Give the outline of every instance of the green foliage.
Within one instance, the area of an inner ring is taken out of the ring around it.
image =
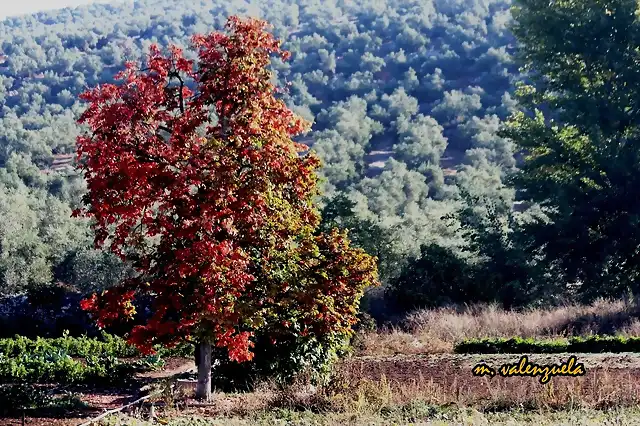
[[[85,336],[77,338],[66,336],[59,338],[44,338],[30,339],[23,336],[0,339],[0,353],[8,357],[18,357],[33,354],[37,355],[55,353],[63,353],[73,357],[85,358],[94,356],[119,357],[132,357],[141,355],[134,345],[128,344],[126,340],[103,332],[101,338],[89,338]],[[156,356],[160,357],[175,356],[191,357],[193,352],[191,345],[186,344],[173,348],[166,348],[158,347]],[[149,357],[151,364],[158,362]]]
[[[400,273],[402,265],[402,257],[394,245],[396,237],[392,229],[387,228],[374,218],[362,217],[357,210],[357,204],[342,192],[325,200],[325,205],[322,211],[322,222],[319,228],[325,233],[336,227],[348,231],[352,244],[363,249],[369,254],[378,258],[378,268],[381,281],[385,282],[390,278]]]
[[[111,253],[101,250],[95,249],[83,248],[68,252],[62,262],[58,264],[55,272],[57,277],[82,292],[87,292],[102,291],[112,287],[126,278],[130,270],[124,262]]]
[[[458,174],[459,203],[456,210],[448,212],[440,217],[464,244],[452,247],[437,241],[422,246],[420,255],[414,257],[405,265],[401,274],[390,281],[387,294],[401,311],[442,305],[487,302],[498,302],[506,308],[525,305],[536,299],[552,301],[554,294],[547,291],[535,258],[525,251],[519,224],[522,219],[521,215],[512,210],[514,193],[500,182],[500,168],[485,161],[475,166],[463,166]]]
[[[162,369],[164,367],[165,363],[161,356],[158,353],[153,355],[148,355],[136,361],[136,366],[144,370],[151,370],[153,371]]]
[[[544,260],[545,268],[553,273],[557,283],[556,292],[566,292],[566,283],[573,284],[582,300],[588,301],[600,296],[611,297],[621,296],[629,290],[637,291],[640,273],[637,260],[637,242],[640,236],[640,205],[635,194],[640,180],[640,148],[636,142],[640,130],[638,70],[636,64],[637,41],[640,34],[638,3],[634,0],[597,0],[549,2],[541,0],[517,0],[513,7],[513,31],[520,45],[520,61],[529,78],[528,84],[522,84],[517,92],[521,110],[513,115],[501,136],[509,138],[526,154],[522,169],[514,176],[513,183],[525,199],[539,206],[544,214],[526,226],[528,252],[539,252]]]
[[[328,378],[332,363],[349,352],[349,339],[345,336],[328,335],[322,340],[309,336],[305,337],[292,334],[285,336],[280,335],[275,344],[267,334],[258,337],[254,351],[255,355],[254,360],[240,364],[229,360],[225,354],[221,352],[213,371],[213,385],[226,390],[248,389],[263,380],[272,380],[280,386],[285,386],[301,376],[305,376],[313,383],[319,383]]]
[[[81,408],[87,406],[77,396],[65,393],[61,395],[54,395],[54,392],[46,388],[30,384],[6,384],[0,386],[0,400],[2,403],[0,406],[0,413],[11,414],[19,414],[24,409],[44,409],[48,411],[56,410],[57,411],[67,412],[74,409]]]
[[[320,234],[316,240],[318,245],[310,245],[299,257],[293,256],[281,263],[281,268],[267,273],[265,268],[256,282],[293,277],[289,281],[293,284],[285,291],[271,292],[274,308],[261,327],[257,329],[254,339],[253,358],[242,363],[233,362],[221,349],[216,355],[217,363],[214,376],[218,378],[218,386],[238,388],[246,388],[265,378],[284,385],[303,375],[315,382],[324,380],[329,372],[330,366],[338,357],[346,355],[353,332],[352,327],[357,320],[358,305],[365,289],[376,284],[375,260],[361,249],[352,247],[345,232],[334,230],[330,235]],[[298,269],[300,264],[311,265],[303,270]],[[290,304],[289,299],[294,299],[298,303]]]
[[[442,134],[443,129],[434,118],[420,114],[409,120],[400,121],[396,124],[400,143],[393,146],[393,150],[400,160],[413,169],[418,169],[422,164],[433,165],[438,165],[445,150],[447,145],[447,140]]]
[[[0,383],[61,384],[89,384],[100,385],[125,383],[132,379],[135,372],[161,369],[164,365],[163,356],[193,356],[193,350],[187,345],[172,349],[160,348],[156,354],[143,357],[134,361],[124,359],[131,357],[138,356],[139,352],[123,339],[104,333],[101,340],[84,337],[79,338],[65,337],[53,339],[29,339],[19,336],[12,339],[0,339]],[[18,392],[19,388],[5,391]],[[34,401],[39,401],[40,397],[34,396]]]
[[[454,353],[484,353],[488,354],[501,353],[523,354],[530,353],[601,353],[640,352],[640,337],[608,336],[593,335],[585,337],[574,337],[567,339],[539,340],[531,338],[491,338],[466,340],[455,345]]]
[[[479,299],[471,298],[462,301],[468,303],[480,301],[491,301],[501,303],[505,309],[526,305],[534,301],[542,301],[546,303],[556,303],[562,294],[555,294],[553,290],[558,282],[548,283],[548,279],[544,275],[546,271],[540,268],[539,257],[526,250],[527,236],[522,229],[523,215],[512,210],[513,192],[494,179],[494,187],[480,188],[472,184],[464,186],[461,190],[461,195],[464,202],[461,209],[449,218],[457,220],[460,225],[459,231],[468,244],[461,253],[469,264],[468,275],[476,284],[480,283],[482,295],[476,295]]]
[[[388,293],[391,298],[400,308],[408,310],[454,303],[462,303],[469,300],[480,300],[483,290],[482,286],[477,286],[473,279],[472,269],[465,259],[462,259],[448,249],[437,245],[422,246],[420,257],[409,263],[401,275],[391,283]]]
[[[67,336],[59,338],[47,339],[43,338],[29,339],[22,336],[15,336],[15,338],[0,339],[0,351],[8,356],[18,356],[30,353],[40,353],[61,350],[73,357],[86,357],[92,355],[134,356],[138,353],[135,348],[127,344],[125,340],[104,333],[103,336],[104,341],[84,337],[76,338]]]
[[[59,383],[63,384],[84,383],[102,384],[107,383],[119,383],[129,380],[135,371],[135,365],[120,362],[117,358],[106,356],[101,357],[95,356],[86,357],[86,363],[74,359],[62,351],[52,351],[35,354],[23,354],[17,357],[8,357],[4,354],[0,354],[0,382],[7,383]]]
[[[539,341],[531,338],[526,338],[514,337],[516,338],[476,339],[466,340],[455,345],[454,350],[455,353],[549,353],[561,353],[568,352],[568,341],[564,339]]]
[[[140,61],[151,41],[174,42],[185,47],[191,34],[219,29],[228,15],[238,14],[262,17],[274,25],[274,33],[284,41],[283,48],[292,51],[292,62],[273,61],[278,86],[292,85],[282,95],[292,109],[317,122],[312,131],[303,137],[323,159],[326,191],[345,194],[357,202],[350,234],[358,239],[356,245],[375,250],[384,282],[398,276],[408,259],[419,255],[421,245],[435,242],[456,251],[463,242],[441,217],[458,208],[456,172],[461,164],[474,162],[463,154],[478,148],[489,163],[512,167],[511,144],[494,134],[494,125],[514,107],[509,85],[518,73],[511,56],[512,37],[507,29],[509,0],[491,0],[481,3],[435,1],[431,4],[413,0],[301,2],[250,0],[247,4],[219,1],[197,2],[166,0],[154,2],[143,0],[133,8],[126,4],[82,6],[77,12],[52,11],[0,22],[0,36],[3,40],[0,73],[0,182],[17,193],[0,193],[7,201],[6,214],[24,226],[18,230],[0,224],[0,292],[13,294],[60,280],[82,291],[102,291],[122,279],[128,266],[94,249],[85,240],[88,223],[68,219],[68,214],[54,200],[74,209],[86,191],[84,179],[69,171],[40,171],[52,167],[54,156],[73,152],[80,129],[74,121],[83,106],[76,98],[88,86],[110,82],[124,60]],[[472,176],[479,187],[486,185],[479,172]],[[46,210],[39,206],[47,193],[51,200]]]
[[[359,315],[359,321],[354,328],[357,332],[373,332],[377,330],[378,326],[376,321],[371,315],[366,312],[361,312]]]
[[[610,352],[614,353],[627,352],[640,352],[640,337],[608,336],[597,336],[581,337],[575,337],[570,339],[568,347],[570,352]]]

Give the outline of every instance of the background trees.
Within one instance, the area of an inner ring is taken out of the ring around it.
[[[191,34],[222,28],[227,16],[254,14],[274,24],[274,33],[292,53],[291,61],[273,60],[274,82],[288,90],[280,95],[292,110],[314,123],[311,131],[297,138],[310,145],[325,163],[320,170],[325,198],[318,200],[327,213],[332,209],[346,215],[328,220],[350,227],[355,243],[375,247],[384,284],[392,287],[406,266],[422,258],[421,248],[436,245],[491,272],[492,288],[526,288],[527,300],[552,291],[559,297],[574,297],[565,284],[581,282],[584,297],[619,293],[635,283],[635,245],[623,236],[635,236],[635,152],[632,144],[637,108],[634,101],[636,24],[634,1],[555,3],[517,1],[513,22],[508,0],[389,0],[352,2],[303,0],[292,2],[140,1],[133,4],[95,5],[10,19],[0,22],[0,177],[5,184],[43,191],[74,208],[85,190],[82,179],[67,172],[42,174],[60,155],[74,151],[74,139],[82,129],[73,122],[84,106],[77,96],[90,84],[112,82],[122,60],[141,60],[151,43],[171,41],[186,47]],[[93,248],[81,237],[42,264],[42,281],[70,280],[72,261]],[[519,166],[523,152],[543,148],[551,151],[526,164],[517,182],[508,178]],[[508,268],[524,252],[528,273]],[[508,115],[520,109],[507,134],[498,131]],[[105,260],[101,267],[115,268],[109,276],[118,276],[120,267]],[[518,80],[532,85],[523,87],[519,95],[513,93]],[[536,122],[534,107],[540,108],[543,117]],[[86,279],[107,286],[111,280]],[[497,290],[491,297],[502,301],[503,295]],[[493,236],[485,240],[474,240],[476,235]],[[45,233],[36,225],[38,238]],[[87,230],[87,223],[73,225]],[[513,56],[519,46],[522,56]]]
[[[245,13],[254,13],[274,24],[274,33],[285,41],[283,47],[292,52],[291,61],[274,60],[275,82],[289,90],[282,95],[289,107],[315,123],[310,133],[302,136],[324,161],[322,186],[328,198],[346,193],[358,203],[350,220],[378,225],[389,240],[379,241],[381,265],[397,265],[409,254],[418,255],[420,245],[433,240],[454,248],[462,244],[440,217],[460,207],[455,172],[464,164],[475,168],[473,161],[465,159],[465,150],[481,149],[488,163],[511,166],[509,143],[494,135],[495,120],[504,119],[512,107],[507,93],[517,71],[511,57],[513,39],[504,26],[509,4],[503,1],[446,3],[407,0],[361,1],[351,4],[302,0],[294,4],[247,2]],[[74,208],[85,190],[81,179],[59,172],[43,175],[37,169],[47,169],[57,156],[74,151],[74,139],[81,131],[74,121],[84,107],[77,97],[87,86],[111,82],[125,60],[141,61],[150,43],[172,41],[185,47],[191,34],[223,27],[226,17],[245,6],[212,0],[176,1],[93,5],[8,19],[0,24],[0,95],[4,101],[0,116],[0,166],[10,170],[18,155],[24,165],[17,174],[27,187],[45,188],[55,197]],[[88,258],[102,261],[96,269],[113,268],[106,276],[119,277],[122,268],[94,251],[87,239],[65,246],[66,254],[47,261],[45,276],[74,283],[81,288],[110,285],[111,279],[101,280],[81,273]],[[376,201],[385,199],[386,207],[375,205]],[[164,14],[154,12],[161,6]],[[383,187],[378,194],[375,185]]]
[[[636,188],[639,177],[639,151],[637,143],[639,119],[636,93],[638,77],[636,45],[640,32],[637,3],[632,1],[603,2],[599,1],[547,3],[529,0],[516,2],[514,32],[521,45],[520,55],[531,83],[519,88],[518,97],[525,108],[511,119],[504,135],[512,139],[527,155],[515,182],[527,200],[540,205],[544,216],[528,225],[531,251],[539,250],[545,261],[562,278],[559,283],[577,283],[579,293],[587,299],[603,295],[619,295],[627,291],[637,292],[638,260],[638,222],[640,211]]]

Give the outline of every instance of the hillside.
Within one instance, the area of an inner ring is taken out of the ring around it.
[[[90,249],[86,224],[69,219],[67,213],[78,204],[85,188],[81,178],[65,171],[81,129],[74,122],[83,107],[77,97],[85,88],[111,80],[126,60],[140,61],[151,43],[187,45],[192,34],[221,28],[229,14],[254,15],[268,20],[293,56],[289,62],[273,61],[279,85],[289,88],[285,101],[301,115],[315,121],[312,132],[302,138],[324,159],[325,203],[338,194],[346,194],[354,204],[351,214],[358,220],[371,220],[388,235],[396,257],[416,256],[422,243],[434,242],[447,247],[463,247],[468,243],[443,216],[460,210],[465,205],[459,194],[461,189],[488,201],[513,205],[514,193],[501,184],[503,174],[515,166],[512,145],[496,135],[500,123],[516,106],[510,94],[518,74],[512,58],[513,40],[508,30],[509,2],[501,0],[431,0],[291,1],[247,2],[148,0],[113,5],[98,4],[8,19],[0,23],[0,102],[0,160],[2,184],[12,196],[27,199],[19,208],[15,202],[6,203],[9,212],[22,207],[38,215],[45,196],[61,216],[54,220],[35,220],[25,225],[33,234],[28,257],[8,260],[0,268],[5,293],[36,283],[59,280],[92,289],[104,281],[79,265],[107,256]],[[4,239],[20,238],[8,230],[0,231]],[[59,237],[54,248],[46,236],[53,232]],[[382,269],[389,275],[397,273],[397,266]],[[18,266],[35,263],[40,265],[35,269]]]
[[[0,424],[157,424],[366,424],[603,424],[615,416],[615,424],[638,424],[640,396],[640,84],[640,2],[636,0],[243,0],[148,0],[59,10],[0,21]],[[193,39],[187,62],[178,49],[165,56],[155,47],[186,46]],[[291,139],[292,134],[318,153],[323,163]],[[108,84],[126,63],[125,83]],[[306,126],[291,110],[314,124],[310,132],[297,134]],[[272,23],[241,19],[232,15],[260,17]]]

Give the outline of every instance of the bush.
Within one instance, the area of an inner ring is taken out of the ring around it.
[[[437,245],[422,246],[420,257],[409,262],[399,277],[391,282],[386,294],[396,306],[398,311],[408,311],[421,308],[434,307],[449,304],[465,303],[471,300],[482,301],[481,291],[474,281],[472,267],[464,260],[448,249]]]
[[[53,351],[48,353],[30,354],[23,354],[18,357],[9,357],[0,353],[0,382],[7,383],[38,383],[42,384],[51,383],[71,384],[80,383],[90,383],[94,384],[126,382],[136,370],[136,365],[123,363],[114,357],[102,356],[88,356],[85,363],[74,359],[62,351]]]
[[[291,383],[302,375],[307,375],[311,383],[316,383],[328,377],[331,363],[348,352],[348,338],[320,341],[315,338],[290,335],[286,336],[280,336],[274,344],[267,335],[262,335],[257,339],[254,351],[255,355],[252,361],[241,363],[230,361],[225,350],[217,350],[214,355],[215,363],[213,370],[213,386],[226,391],[252,389],[256,383],[266,380],[273,380],[279,385],[284,386]]]
[[[104,356],[119,357],[132,357],[141,355],[134,346],[128,344],[126,340],[103,332],[100,338],[90,338],[85,336],[77,338],[67,336],[56,338],[40,338],[32,339],[22,336],[0,339],[0,352],[11,357],[16,357],[26,354],[38,354],[62,351],[72,357]],[[185,344],[174,348],[157,347],[157,354],[162,357],[175,356],[191,357],[193,353],[192,345]]]
[[[155,355],[145,357],[134,362],[124,362],[118,357],[128,357],[140,355],[136,348],[128,344],[124,339],[103,333],[102,340],[84,337],[78,338],[68,337],[49,339],[42,338],[30,339],[20,336],[10,339],[0,339],[0,383],[61,383],[65,384],[78,383],[107,384],[123,383],[129,380],[135,371],[159,369],[163,366],[162,356],[192,356],[193,352],[189,344],[172,349],[160,348]],[[79,361],[73,357],[85,359]]]
[[[542,340],[516,338],[476,339],[466,340],[454,346],[454,353],[480,353],[484,354],[497,353],[581,353],[599,353],[640,352],[640,337],[606,336],[593,335],[586,337],[576,337],[568,339]]]
[[[596,335],[584,338],[580,337],[575,337],[569,340],[569,346],[571,352],[592,352],[596,353],[605,352],[611,352],[615,353],[624,352],[640,352],[640,337],[609,336],[600,336]]]
[[[18,413],[24,409],[35,409],[58,410],[63,412],[67,412],[72,409],[81,408],[87,406],[78,397],[70,394],[64,394],[61,396],[54,396],[52,392],[45,388],[28,384],[11,384],[7,385],[0,385],[0,401],[3,401],[0,405],[0,413],[5,414]]]
[[[15,335],[19,335],[31,338],[43,337],[52,338],[61,337],[65,331],[70,335],[76,337],[86,336],[91,337],[100,337],[103,333],[96,325],[90,314],[80,308],[80,303],[87,295],[61,285],[33,289],[24,295],[0,297],[0,337],[9,338]],[[145,322],[153,313],[152,299],[146,297],[140,297],[135,303],[137,315],[130,321],[118,321],[104,330],[113,335],[123,336],[130,332],[134,326]]]
[[[95,336],[99,334],[89,315],[81,310],[79,304],[83,296],[77,293],[59,291],[55,292],[51,291],[46,294],[42,291],[18,296],[0,298],[0,337],[9,338],[17,334],[34,338],[38,336],[49,337],[60,337],[63,330],[69,330],[72,335],[81,335],[85,334]]]
[[[377,322],[373,316],[366,312],[360,312],[358,315],[358,323],[354,327],[354,331],[362,333],[365,332],[373,332],[377,330],[378,326]]]
[[[489,339],[472,339],[466,340],[454,346],[454,353],[555,353],[559,353],[568,352],[568,342],[562,339],[552,340],[536,340],[531,338],[525,339],[517,337],[507,339],[503,338]]]

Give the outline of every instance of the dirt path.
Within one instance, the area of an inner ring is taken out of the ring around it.
[[[192,371],[195,372],[196,368],[194,360],[190,358],[167,358],[165,361],[165,365],[162,370],[146,372],[138,375],[139,378],[146,379],[151,379],[155,380],[168,378],[177,375]]]

